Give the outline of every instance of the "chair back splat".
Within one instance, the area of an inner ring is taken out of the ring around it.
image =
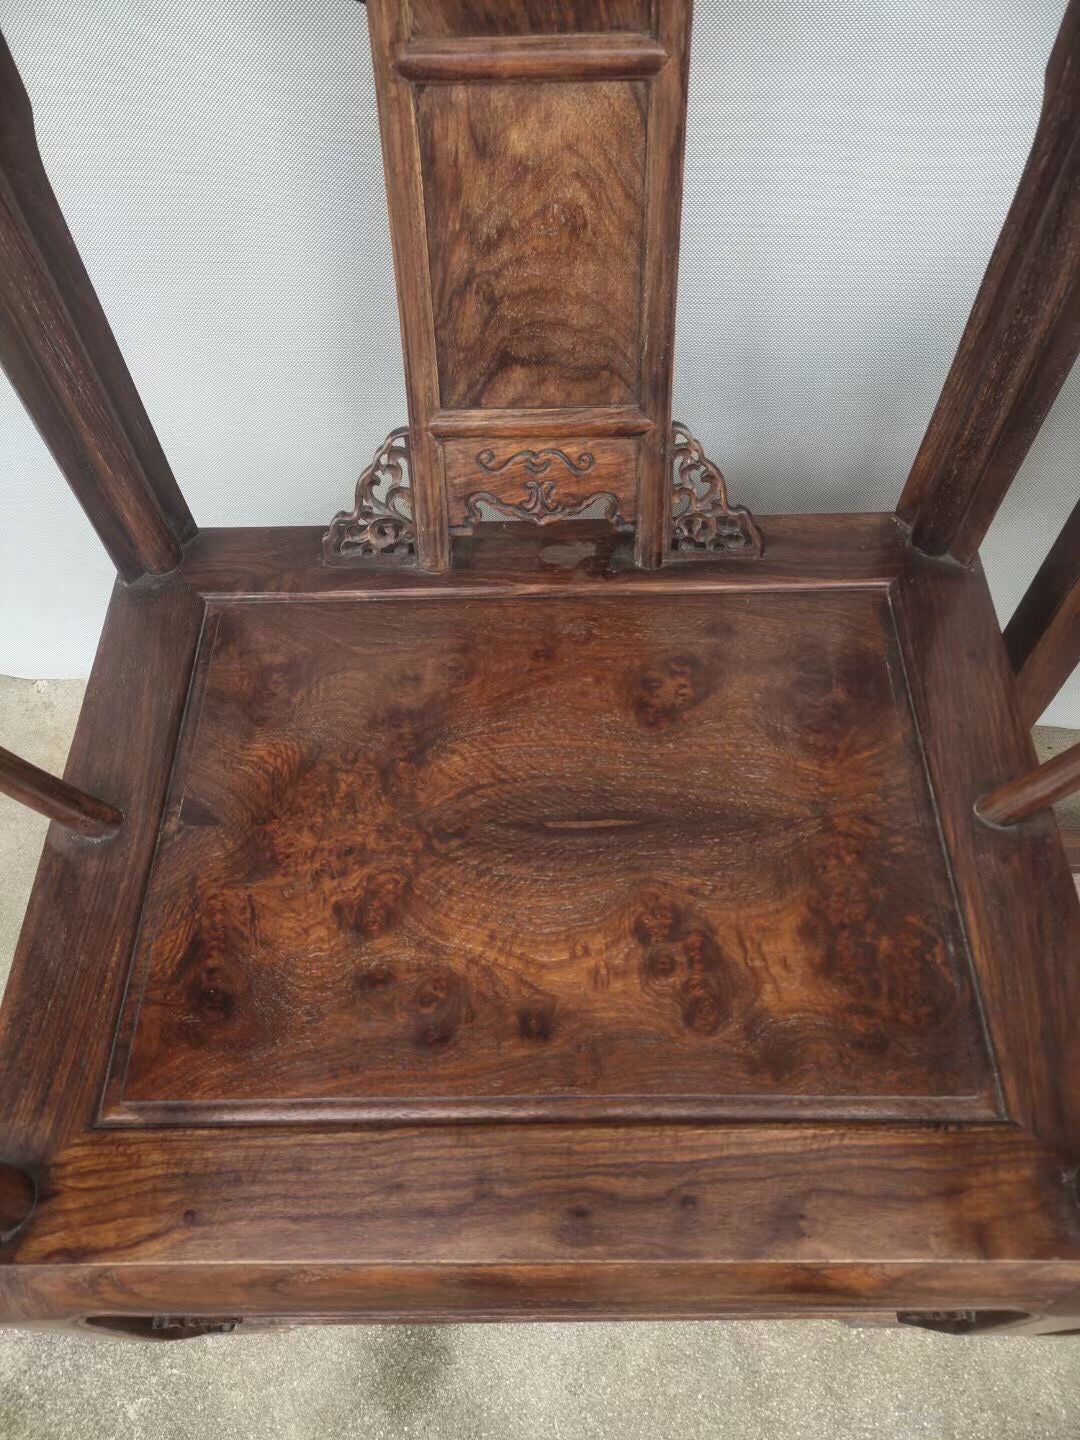
[[[379,462],[360,479],[354,509],[337,516],[327,536],[326,559],[331,564],[380,555],[415,555],[422,569],[441,573],[451,565],[451,541],[494,519],[547,525],[588,516],[634,534],[637,564],[653,569],[675,554],[719,549],[753,558],[762,546],[744,511],[730,508],[721,481],[673,493],[672,376],[690,28],[690,0],[623,0],[544,8],[519,0],[500,6],[367,0],[404,341],[409,427],[397,433],[396,503],[389,511],[374,491]],[[404,464],[411,477],[408,502],[397,482]]]

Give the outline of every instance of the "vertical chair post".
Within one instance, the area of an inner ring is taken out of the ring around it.
[[[1016,678],[1025,720],[1033,726],[1080,662],[1080,500],[1005,629],[1005,642]]]
[[[1031,153],[934,413],[901,498],[897,513],[912,526],[914,545],[930,555],[950,554],[964,564],[972,559],[1080,349],[1080,0],[1070,0],[1047,70],[1043,106]]]
[[[196,527],[154,433],[48,181],[38,151],[30,102],[7,46],[0,35],[0,362],[124,580],[130,581],[147,572],[167,573],[179,564],[181,545],[194,534]]]

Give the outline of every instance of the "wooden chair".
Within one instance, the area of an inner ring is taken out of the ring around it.
[[[1080,346],[1080,0],[1072,0],[1053,55],[1034,149],[896,514],[750,516],[670,407],[690,0],[368,0],[408,380],[408,427],[391,432],[330,528],[195,530],[37,158],[30,105],[6,49],[0,56],[0,359],[120,572],[63,782],[5,754],[1,788],[53,818],[0,1020],[0,1320],[81,1324],[165,1338],[282,1320],[874,1315],[950,1331],[1080,1328],[1080,911],[1050,803],[1080,785],[1080,748],[1038,769],[1029,728],[1080,657],[1080,506],[1002,638],[977,556],[980,542]]]

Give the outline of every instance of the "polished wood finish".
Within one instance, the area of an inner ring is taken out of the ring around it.
[[[0,316],[0,362],[121,574],[129,581],[146,572],[169,572],[179,563],[181,545],[195,533],[195,525],[168,466],[51,189],[38,152],[30,103],[8,48],[0,36]]]
[[[401,52],[395,64],[400,74],[413,82],[470,82],[481,81],[634,79],[650,77],[663,68],[669,58],[664,48],[652,36],[614,33],[583,36],[531,34],[518,36],[412,40]]]
[[[646,124],[644,87],[621,83],[570,84],[554,81],[524,86],[463,84],[423,87],[416,100],[425,194],[441,401],[448,410],[519,409],[528,402],[541,407],[626,405],[637,400],[641,318],[640,287]],[[513,183],[512,201],[525,209],[519,224],[505,214],[507,188]],[[588,151],[579,144],[589,134]]]
[[[653,27],[653,0],[509,0],[428,0],[410,0],[412,37],[479,36],[485,37],[542,35],[648,33]]]
[[[589,438],[632,437],[647,433],[654,428],[652,421],[634,406],[626,406],[577,407],[568,410],[544,408],[494,411],[474,410],[436,412],[430,423],[431,433],[441,439],[485,438],[491,441],[529,436],[542,437],[547,444],[566,435],[569,426],[577,435]]]
[[[36,1188],[31,1177],[24,1171],[10,1165],[0,1164],[0,1246],[9,1243],[28,1218],[36,1201]]]
[[[649,305],[644,318],[640,405],[656,423],[643,438],[639,463],[636,556],[639,564],[648,568],[659,566],[672,547],[671,525],[672,403],[678,263],[681,228],[683,171],[690,44],[691,0],[671,0],[658,8],[658,34],[671,59],[649,89],[647,183],[650,202],[646,218],[641,284]]]
[[[159,1340],[293,1321],[813,1315],[904,1323],[946,1333],[1062,1334],[1080,1328],[1080,904],[1052,815],[987,825],[975,806],[1032,770],[1031,698],[1065,666],[1074,581],[1066,532],[1004,644],[981,568],[925,553],[971,542],[1063,355],[1070,278],[1062,107],[1077,7],[1070,8],[1026,189],[1033,221],[1015,212],[932,433],[954,460],[897,515],[749,517],[688,429],[670,424],[671,355],[689,18],[685,0],[371,0],[372,35],[405,345],[410,423],[390,432],[331,527],[190,532],[161,488],[131,481],[130,417],[100,362],[78,361],[87,396],[67,417],[129,465],[104,471],[159,521],[178,568],[136,579],[147,539],[134,520],[116,531],[136,548],[112,603],[63,783],[124,815],[106,844],[51,827],[0,1016],[0,1323],[54,1323]],[[34,221],[8,210],[36,320],[0,282],[16,362],[81,337]]]
[[[1080,790],[1080,744],[1076,744],[1026,774],[1011,780],[977,802],[977,812],[988,824],[1013,825],[1052,806]]]
[[[967,564],[974,555],[1080,349],[1080,0],[1070,0],[1047,70],[1043,107],[1030,156],[940,398],[901,499],[899,512],[912,526],[915,546],[933,555],[950,554]]]
[[[413,87],[396,69],[394,58],[409,38],[406,9],[392,0],[370,0],[368,15],[388,200],[401,325],[412,464],[411,490],[418,567],[437,573],[447,570],[450,563],[450,533],[440,450],[428,427],[432,415],[441,409],[427,243],[427,228]]]
[[[1080,504],[1078,500],[1063,529],[1005,629],[1005,643],[1016,675],[1024,716],[1033,726],[1080,663]]]
[[[176,578],[115,589],[65,772],[65,780],[87,792],[108,795],[124,813],[125,823],[108,843],[90,844],[56,824],[49,829],[0,1014],[0,1156],[38,1178],[44,1174],[65,1138],[93,1124],[110,1051],[112,1026],[104,1018],[121,1004],[127,958],[136,939],[143,887],[154,850],[205,608],[198,594]]]
[[[138,1124],[303,1119],[485,1119],[996,1115],[996,1095],[911,716],[894,702],[904,679],[885,590],[545,599],[542,626],[529,598],[381,602],[357,651],[336,642],[352,628],[355,602],[211,609],[154,867],[103,1116]],[[857,897],[881,895],[870,912]]]
[[[481,519],[515,518],[514,508],[527,500],[528,491],[542,487],[551,494],[545,513],[531,517],[542,523],[550,523],[578,507],[586,518],[607,518],[617,524],[632,527],[636,512],[636,480],[640,442],[637,437],[594,438],[582,433],[567,435],[565,428],[554,446],[540,433],[491,442],[475,440],[448,440],[443,448],[451,528],[474,524],[479,510]],[[507,507],[506,515],[492,516],[493,499]]]
[[[524,443],[514,450],[554,449],[569,455],[590,434],[622,439],[619,483],[594,487],[619,501],[612,517],[635,526],[637,563],[655,568],[671,550],[671,383],[690,24],[690,0],[538,6],[527,0],[499,5],[402,6],[398,0],[370,0],[370,15],[405,349],[416,555],[421,568],[437,572],[450,565],[450,533],[471,524],[470,498],[493,490],[480,457],[512,430]],[[523,483],[516,493],[495,492],[525,520],[550,511],[529,509],[530,492]],[[575,509],[592,489],[576,486],[555,502]],[[471,451],[448,443],[454,435],[480,441]]]
[[[184,578],[206,598],[238,601],[287,595],[298,600],[348,595],[371,602],[391,597],[425,599],[513,594],[539,596],[637,594],[660,595],[816,588],[880,587],[892,584],[910,563],[911,553],[903,528],[887,513],[851,513],[838,526],[834,516],[810,515],[769,516],[769,545],[765,565],[746,565],[712,552],[688,565],[673,563],[655,571],[643,571],[635,565],[633,539],[605,523],[577,521],[536,532],[532,526],[492,523],[455,542],[455,567],[448,575],[425,574],[403,564],[334,569],[320,564],[322,532],[320,527],[206,529],[193,540],[185,555]]]
[[[0,747],[0,792],[73,831],[86,836],[97,838],[114,833],[122,823],[123,815],[116,807],[85,793]]]
[[[1052,815],[1037,815],[1016,830],[995,829],[978,819],[974,804],[984,794],[1037,763],[1032,738],[1021,714],[988,588],[979,568],[967,571],[950,563],[914,558],[893,589],[893,605],[915,711],[1008,1112],[1020,1124],[1056,1143],[1064,1156],[1080,1155],[1080,1032],[1073,1019],[1080,1010],[1080,908]],[[1024,894],[1039,896],[1036,903],[1025,903]]]
[[[1076,1153],[1072,972],[1078,910],[1056,886],[1053,827],[995,832],[971,816],[973,775],[985,790],[1030,747],[1013,701],[994,709],[1012,681],[982,576],[913,557],[901,527],[878,517],[791,517],[755,566],[717,558],[650,572],[634,565],[632,538],[601,526],[495,526],[461,542],[463,567],[444,577],[396,568],[326,569],[316,530],[203,533],[176,581],[118,592],[67,778],[102,786],[97,741],[114,730],[127,765],[124,831],[75,859],[63,834],[52,833],[0,1023],[0,1088],[11,1097],[0,1154],[36,1179],[41,1198],[0,1265],[0,1313],[8,1320],[149,1317],[421,1319],[973,1310],[981,1328],[1067,1306],[1080,1288],[1076,1201],[1067,1157]],[[146,663],[163,666],[142,717],[117,700]]]

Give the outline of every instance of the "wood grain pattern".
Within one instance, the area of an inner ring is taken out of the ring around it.
[[[412,36],[500,36],[511,35],[596,33],[624,31],[645,33],[652,30],[652,0],[411,0]]]
[[[899,513],[912,524],[915,545],[930,554],[950,553],[965,564],[972,559],[1080,349],[1080,0],[1070,0],[1047,70],[1044,103],[1032,151],[990,262],[943,390],[899,504]]]
[[[0,1246],[8,1244],[28,1219],[36,1201],[36,1188],[32,1179],[24,1170],[5,1164],[0,1164]]]
[[[583,1258],[569,1264],[391,1265],[277,1263],[159,1264],[55,1264],[0,1267],[0,1312],[6,1324],[79,1321],[86,1316],[101,1317],[111,1329],[117,1317],[141,1318],[148,1328],[152,1316],[182,1305],[189,1314],[243,1318],[243,1331],[263,1323],[445,1323],[705,1319],[827,1319],[877,1323],[898,1311],[959,1306],[1049,1317],[1049,1333],[1067,1328],[1080,1314],[1075,1262],[997,1262],[983,1258],[978,1263],[941,1261],[876,1263],[752,1262],[715,1264],[706,1261],[608,1264]]]
[[[618,438],[611,439],[564,433],[556,446],[545,435],[523,435],[487,444],[477,440],[447,441],[443,449],[448,498],[452,527],[466,523],[469,497],[483,491],[513,505],[526,499],[525,485],[531,480],[553,482],[556,502],[569,507],[601,492],[614,496],[620,518],[631,523],[635,513],[638,440]]]
[[[208,529],[195,538],[185,554],[184,575],[192,587],[208,598],[353,596],[375,603],[396,596],[416,599],[497,594],[573,595],[680,594],[807,588],[889,587],[911,558],[903,528],[891,514],[845,514],[842,525],[827,515],[768,516],[769,548],[761,562],[749,566],[724,556],[705,556],[690,566],[646,572],[636,568],[632,541],[586,521],[562,534],[520,525],[485,527],[485,532],[455,541],[455,570],[441,575],[391,569],[329,569],[322,564],[322,528],[310,527]]]
[[[69,785],[0,746],[0,792],[78,833],[93,837],[101,837],[115,832],[122,823],[123,815],[116,807]]]
[[[669,425],[690,16],[690,0],[661,0],[646,5],[593,3],[421,6],[408,25],[395,0],[373,0],[369,6],[402,320],[417,496],[417,552],[422,568],[438,573],[449,564],[447,478],[436,438],[548,433],[562,450],[579,434],[641,435],[635,503],[620,512],[636,514],[639,565],[658,566],[667,548],[670,508]],[[532,431],[521,419],[530,409],[540,413]]]
[[[109,795],[124,812],[125,826],[106,844],[94,844],[55,825],[49,830],[0,1013],[0,1157],[36,1175],[65,1137],[93,1123],[150,862],[154,848],[204,609],[201,598],[176,579],[116,587],[66,767],[64,779],[84,790]]]
[[[1080,744],[1077,744],[1030,771],[1006,783],[978,801],[976,809],[981,818],[989,823],[1001,825],[1015,824],[1060,802],[1080,789]]]
[[[884,596],[858,591],[835,596],[633,599],[474,601],[383,606],[360,642],[336,643],[355,628],[347,606],[223,608],[198,716],[189,720],[148,899],[138,957],[108,1106],[155,1117],[285,1118],[322,1102],[356,1116],[747,1113],[994,1114],[996,1105],[911,722],[895,703],[902,681]]]
[[[1072,1157],[1080,1155],[1080,1034],[1072,1019],[1080,1010],[1080,906],[1052,816],[1040,815],[1009,831],[985,825],[974,813],[978,798],[1037,764],[1030,731],[1021,715],[994,609],[982,572],[939,561],[916,561],[903,573],[892,594],[913,699],[1009,1113]]]
[[[1024,717],[1033,726],[1080,663],[1080,500],[1065,525],[1005,629],[1005,644],[1015,673]]]
[[[432,434],[441,439],[484,438],[491,441],[532,436],[543,437],[545,444],[571,434],[590,438],[642,435],[654,429],[653,421],[635,406],[572,407],[547,409],[439,411],[432,417],[429,427]]]
[[[395,63],[400,74],[413,82],[583,80],[643,78],[657,74],[669,59],[666,50],[651,36],[627,34],[594,34],[586,35],[538,35],[414,40],[399,53]]]
[[[6,44],[0,35],[0,315],[0,363],[121,574],[130,581],[147,571],[168,572],[178,565],[181,544],[195,533],[194,523],[161,450],[47,179],[38,151],[30,103]]]
[[[51,828],[0,1019],[0,1323],[56,1323],[139,1336],[184,1336],[279,1321],[813,1314],[886,1319],[952,1333],[1056,1333],[1080,1329],[1080,907],[1051,816],[995,829],[975,806],[1035,763],[1025,714],[981,571],[921,555],[897,516],[772,516],[765,555],[749,564],[719,553],[671,566],[673,467],[709,515],[734,516],[722,480],[685,433],[673,452],[668,424],[689,1],[372,0],[370,10],[408,374],[410,488],[402,433],[389,437],[340,522],[356,547],[403,549],[375,569],[325,565],[317,529],[214,531],[189,539],[177,574],[117,586],[65,779],[125,813],[107,845]],[[953,468],[914,500],[915,542],[962,551],[979,529],[1066,352],[1072,309],[1069,97],[1079,1],[1073,1],[1052,66],[1040,139],[984,303],[934,425]],[[6,173],[9,308],[26,387],[52,404],[90,385],[90,440],[133,474],[178,554],[184,527],[134,435],[130,396],[84,340],[74,300],[11,203]],[[1010,645],[1028,705],[1064,662],[1075,579],[1067,529],[1016,620]],[[491,83],[410,84],[395,67],[412,38],[426,57],[489,67]],[[541,488],[523,511],[519,486],[557,484],[609,484],[607,523],[558,517],[559,495]],[[494,509],[552,523],[479,524],[449,552],[448,489],[476,505],[477,475]],[[653,59],[669,57],[649,79],[565,79],[617,53]],[[613,525],[637,465],[636,538]],[[520,79],[542,55],[564,81]],[[118,533],[142,553],[139,511]]]
[[[640,278],[644,181],[646,87],[638,83],[452,85],[423,88],[417,97],[441,400],[446,409],[617,405],[636,402],[639,392]]]
[[[373,1129],[104,1130],[87,1133],[57,1154],[35,1212],[10,1254],[18,1269],[81,1264],[125,1267],[135,1284],[137,1267],[247,1265],[287,1276],[286,1267],[322,1268],[328,1290],[338,1267],[486,1266],[579,1267],[581,1279],[608,1266],[703,1265],[702,1299],[721,1265],[758,1273],[757,1305],[772,1308],[779,1293],[800,1297],[799,1272],[819,1304],[829,1288],[817,1268],[849,1270],[832,1297],[850,1303],[878,1266],[937,1267],[967,1260],[972,1276],[956,1288],[984,1294],[979,1267],[1055,1264],[1077,1284],[1080,1244],[1075,1205],[1055,1154],[1015,1127],[996,1125],[700,1125],[658,1126],[492,1125]],[[515,1298],[523,1304],[538,1276],[523,1272]],[[190,1292],[164,1308],[186,1310]],[[222,1183],[223,1153],[228,1155],[228,1183]]]
[[[619,896],[588,882],[612,836],[627,853],[627,875],[666,846],[663,826],[551,830],[541,822],[582,782],[570,746],[594,757],[589,799],[608,799],[604,766],[614,765],[623,805],[640,749],[674,756],[677,805],[648,777],[640,791],[674,837],[693,828],[721,871],[752,869],[726,837],[765,802],[793,817],[827,774],[830,811],[858,804],[881,879],[849,892],[851,853],[812,841],[820,815],[795,823],[799,843],[784,863],[785,826],[763,826],[761,876],[735,884],[740,914],[759,905],[766,951],[799,875],[853,918],[861,941],[886,928],[870,963],[845,972],[846,945],[830,941],[828,979],[772,962],[756,1006],[773,1011],[796,982],[820,996],[828,1022],[869,1038],[874,1014],[911,1016],[879,1042],[808,1060],[824,1074],[900,1075],[907,1116],[926,1114],[926,1076],[986,1062],[977,1021],[956,1009],[944,1028],[976,1040],[967,1062],[954,1051],[927,1065],[944,995],[898,944],[897,904],[924,926],[936,903],[953,909],[887,614],[890,597],[903,626],[906,668],[934,777],[954,746],[989,784],[1025,734],[1018,716],[1004,722],[979,686],[1011,683],[987,595],[955,567],[913,563],[902,528],[885,516],[780,518],[760,566],[714,560],[664,573],[637,570],[621,539],[594,570],[544,564],[549,541],[519,533],[462,541],[463,569],[444,576],[320,568],[318,530],[202,533],[185,558],[186,601],[173,582],[118,594],[68,779],[102,785],[109,777],[88,761],[101,734],[118,737],[141,840],[113,871],[84,842],[62,867],[47,853],[0,1024],[0,1083],[17,1101],[6,1109],[0,1155],[38,1181],[39,1203],[0,1264],[0,1316],[8,1322],[164,1315],[432,1319],[970,1310],[1034,1314],[1063,1329],[1080,1286],[1080,1215],[1063,1152],[1015,1124],[983,1124],[953,1093],[935,1101],[960,1124],[877,1123],[897,1101],[881,1095],[857,1123],[815,1123],[790,1079],[775,1079],[767,1107],[732,1124],[643,1123],[640,1101],[613,1128],[567,1109],[558,1123],[433,1123],[335,1128],[279,1098],[273,1124],[217,1128],[193,1107],[180,1127],[149,1110],[95,1125],[126,957],[131,953],[202,604],[198,591],[218,595],[220,639],[205,631],[155,875],[166,876],[180,832],[213,837],[212,808],[183,810],[188,777],[212,762],[216,723],[256,753],[279,744],[277,725],[327,751],[357,726],[396,738],[339,768],[335,782],[364,800],[353,839],[410,774],[439,777],[453,813],[452,746],[484,758],[459,795],[473,828],[502,835],[477,902],[489,916],[512,886],[540,894],[528,943],[553,902],[536,883],[576,862],[569,897],[590,926],[606,924],[594,891],[617,913]],[[1071,1003],[1048,850],[990,869],[991,895],[972,898],[984,869],[959,857],[963,906],[1002,908],[972,935],[1010,1111],[1039,1126],[1054,1116],[1055,1066],[1069,1064],[1067,1030],[1046,1032],[1037,991]],[[691,944],[690,984],[714,985],[699,909],[727,956],[732,896],[709,908],[710,869],[688,888],[682,863],[670,888],[698,934],[665,908],[648,912],[675,932],[622,992],[617,978],[587,1001],[630,1005],[680,1067],[718,1040],[686,1028],[679,976],[666,980],[668,950]],[[612,659],[641,637],[637,658],[694,640],[717,617],[735,627],[717,640],[726,670],[703,699],[676,674],[628,691],[617,667],[587,661],[601,637],[564,636],[562,620],[613,630]],[[274,1005],[266,1014],[233,984],[241,943],[216,977],[197,976],[193,1026],[244,1025],[248,1093],[296,1088],[275,1078]],[[621,717],[605,750],[561,718],[541,734],[519,724],[524,690],[539,691],[542,720],[560,695],[543,674],[596,677],[571,709],[587,719],[607,686]],[[288,760],[266,792],[278,822],[252,828],[236,857],[278,856],[251,884],[288,887]],[[538,1074],[562,1039],[510,1004],[503,1048],[512,1081]],[[971,774],[935,785],[951,862],[971,813]],[[316,755],[293,792],[323,826],[311,843],[331,857],[334,808],[317,806],[325,769]],[[391,693],[417,716],[379,716],[377,695],[354,702],[360,675],[393,674]],[[411,1013],[436,1041],[455,1013],[437,984]],[[402,803],[387,836],[387,860],[408,857],[421,811]],[[317,931],[293,947],[317,977],[335,969]],[[505,654],[490,644],[494,612],[520,614]],[[456,724],[427,688],[433,674],[445,703],[486,696]],[[922,858],[880,846],[882,813]],[[303,893],[334,885],[333,863],[304,870]],[[467,1040],[494,1012],[485,995],[457,1032]],[[513,806],[484,808],[486,765]],[[221,794],[253,791],[254,770],[238,766]],[[475,663],[437,680],[473,635]],[[422,1046],[433,1074],[459,1042]],[[435,866],[460,866],[451,824]],[[657,1055],[618,1057],[615,1062],[655,1074]],[[220,1049],[212,1039],[190,1062],[214,1070]],[[321,617],[333,617],[333,643],[309,644]],[[491,1059],[465,1043],[471,1083]],[[673,628],[673,605],[710,618]],[[799,653],[787,670],[775,663],[781,641]],[[502,709],[516,742],[495,744]],[[779,912],[760,898],[784,879]],[[338,1058],[355,1073],[363,1056],[347,1047]],[[734,1060],[767,1054],[760,1036]],[[926,618],[942,605],[953,611],[940,629]],[[975,649],[957,666],[954,634]],[[450,614],[455,645],[435,642]],[[471,945],[477,921],[467,915],[460,939]],[[138,715],[115,698],[146,697]],[[883,987],[856,997],[852,979]],[[1010,988],[993,978],[1016,961]],[[513,843],[515,815],[533,819]],[[404,660],[417,633],[428,649]],[[304,1005],[283,1022],[304,1029]],[[791,950],[812,954],[811,930]],[[426,889],[413,877],[406,908]]]

